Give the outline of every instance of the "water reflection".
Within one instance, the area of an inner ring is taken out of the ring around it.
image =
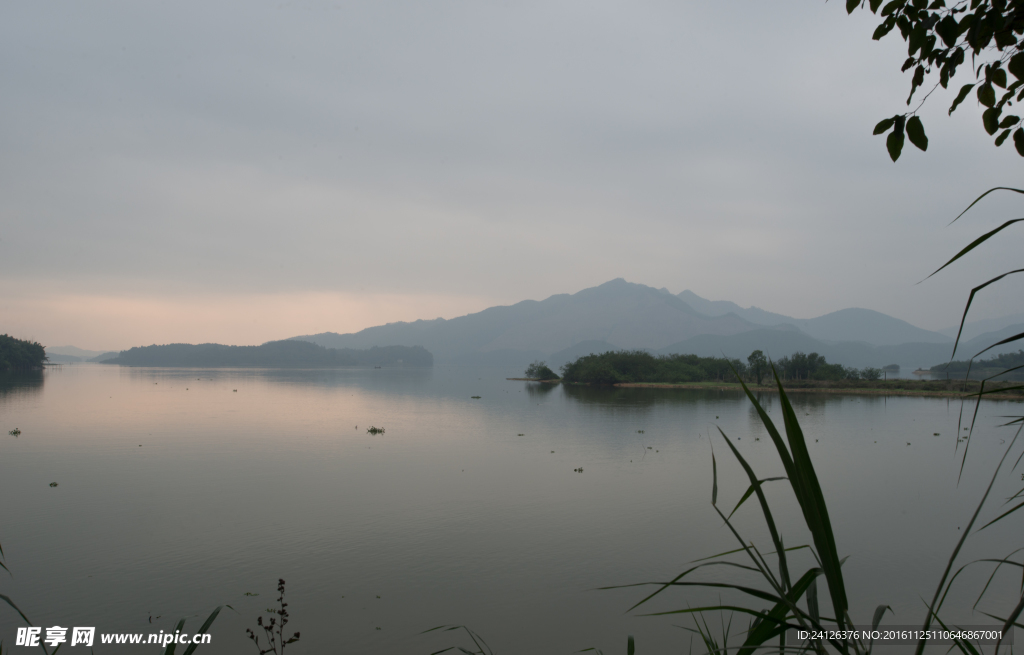
[[[24,372],[6,372],[0,373],[0,401],[19,399],[28,396],[35,395],[41,392],[44,380],[44,371],[26,371]]]
[[[599,387],[568,385],[562,385],[564,396],[577,402],[590,405],[615,406],[627,405],[633,407],[643,408],[659,406],[683,406],[722,400],[732,401],[744,399],[742,391],[707,389],[678,389],[622,387]]]
[[[201,369],[187,368],[145,368],[125,367],[120,369],[121,376],[133,381],[152,382],[202,381],[226,383],[245,380],[291,387],[318,387],[323,388],[356,387],[362,389],[383,386],[392,391],[397,387],[415,388],[433,379],[433,368],[382,368],[378,369],[358,367],[330,369],[279,369],[233,368]]]
[[[559,385],[547,383],[539,383],[529,382],[525,384],[525,388],[529,396],[536,398],[543,398],[549,396]]]

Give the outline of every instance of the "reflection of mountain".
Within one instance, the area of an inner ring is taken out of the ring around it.
[[[276,341],[257,346],[229,346],[217,344],[174,344],[158,346],[138,347],[122,352],[116,358],[104,360],[103,363],[127,366],[162,367],[255,367],[278,368],[316,368],[358,366],[431,366],[433,362],[431,354],[421,347],[388,346],[371,348],[364,350],[326,348],[312,343],[297,341]]]
[[[25,371],[23,372],[0,372],[0,400],[38,394],[42,390],[44,379],[44,371]]]

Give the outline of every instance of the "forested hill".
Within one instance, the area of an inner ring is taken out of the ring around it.
[[[967,376],[971,379],[981,379],[992,378],[998,380],[1024,380],[1024,368],[1018,368],[1024,365],[1024,351],[1020,350],[1015,353],[1004,353],[986,360],[966,361],[953,361],[948,363],[932,366],[930,370],[935,377],[947,376],[952,379],[963,379]]]
[[[0,338],[0,371],[21,370],[31,370],[41,368],[46,358],[45,349],[41,344],[33,342],[22,340],[3,334]]]
[[[422,347],[391,346],[375,347],[364,350],[326,348],[309,342],[288,340],[269,342],[259,346],[232,346],[217,344],[173,344],[131,348],[101,363],[140,367],[199,367],[326,368],[360,366],[385,366],[428,367],[433,365],[433,355]]]

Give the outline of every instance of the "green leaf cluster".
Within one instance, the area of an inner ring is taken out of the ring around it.
[[[865,6],[883,19],[873,33],[873,40],[879,40],[897,28],[907,45],[907,58],[901,67],[904,72],[913,70],[910,92],[905,103],[910,106],[916,91],[929,80],[937,79],[925,99],[938,87],[946,88],[969,54],[976,82],[963,85],[947,111],[951,115],[973,90],[978,101],[984,108],[983,126],[998,148],[1012,135],[1017,153],[1024,157],[1024,131],[1019,115],[1008,113],[1014,102],[1024,100],[1024,51],[1021,44],[1024,31],[1024,0],[963,0],[948,3],[944,0],[891,0],[883,5],[882,0],[847,0],[846,7],[849,13]],[[891,159],[895,162],[901,154],[906,139],[922,150],[927,150],[928,142],[922,121],[916,114],[923,101],[914,110],[879,121],[874,129],[874,135],[887,134],[886,147]]]

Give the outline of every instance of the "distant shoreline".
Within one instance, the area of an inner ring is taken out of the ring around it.
[[[892,380],[888,384],[901,386],[870,387],[840,386],[828,386],[836,383],[798,381],[796,386],[783,385],[787,394],[798,393],[810,393],[843,395],[899,396],[924,397],[968,398],[977,391],[979,385],[973,380],[967,392],[956,389],[935,389],[939,384],[953,386],[957,381],[950,382],[944,381]],[[617,388],[633,388],[732,391],[743,392],[740,383],[708,382],[662,383],[658,382],[635,382],[633,383],[617,383],[609,386]],[[983,399],[1024,401],[1024,392],[1016,390],[1012,392],[986,394]],[[747,384],[750,391],[777,393],[779,388],[775,384],[763,385]],[[560,379],[544,380],[529,378],[505,378],[510,381],[522,381],[555,384],[562,383]],[[933,387],[921,389],[906,388],[906,385]],[[573,384],[570,386],[602,386],[600,385]],[[963,381],[958,381],[961,386]]]
[[[526,378],[506,378],[506,380],[513,381],[527,381],[543,383],[552,384],[556,384],[561,383],[561,379],[556,378],[552,379]]]
[[[783,384],[786,394],[799,393],[838,394],[888,396],[943,397],[952,398],[970,398],[973,391],[942,390],[865,387],[828,387],[822,386],[790,387]],[[743,391],[739,383],[699,383],[616,383],[613,387],[630,388],[651,388]],[[986,395],[982,398],[996,400],[1011,400],[1024,401],[1024,393],[994,393]],[[747,384],[750,391],[769,392],[778,392],[778,387],[774,385],[761,385]],[[978,385],[972,385],[976,391]]]

